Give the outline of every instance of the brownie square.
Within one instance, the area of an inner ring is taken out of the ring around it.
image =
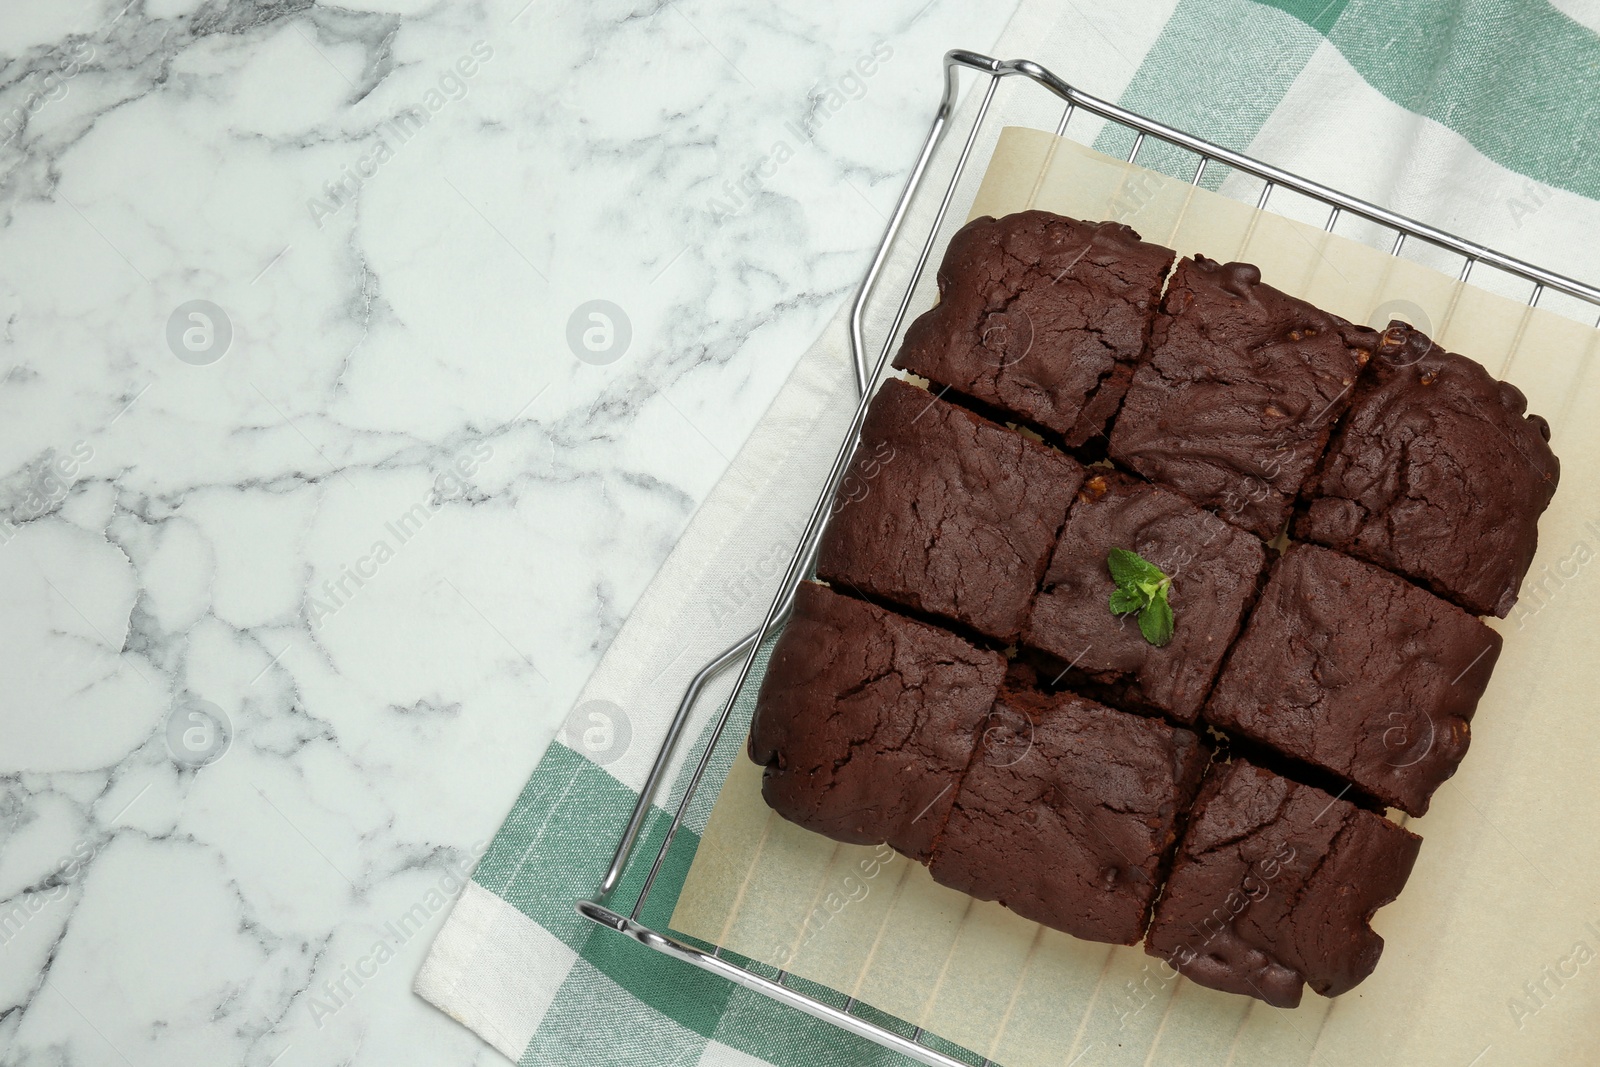
[[[1336,996],[1356,986],[1375,968],[1384,942],[1369,926],[1374,912],[1397,897],[1409,876],[1422,841],[1416,834],[1352,804],[1237,759],[1213,768],[1197,798],[1146,939],[1146,952],[1164,959],[1191,980],[1214,989],[1251,996],[1283,1008],[1297,1007],[1305,983],[1324,996]]]
[[[1341,777],[1372,797],[1419,817],[1426,813],[1432,792],[1453,774],[1469,746],[1469,722],[1488,683],[1502,644],[1500,635],[1463,610],[1377,567],[1317,546],[1302,544],[1294,546],[1275,566],[1245,632],[1229,658],[1205,711],[1206,720]]]
[[[888,379],[872,402],[854,459],[836,497],[833,515],[821,540],[817,574],[830,583],[943,619],[1008,644],[1017,637],[1070,503],[1083,478],[1083,468],[1073,459],[898,379]]]
[[[765,767],[762,793],[768,805],[790,821],[841,842],[888,845],[925,863],[948,814],[956,790],[1005,675],[1004,657],[975,647],[953,634],[807,582],[798,589],[791,618],[776,643],[760,693],[749,742],[750,759]]]
[[[1295,527],[1298,535],[1401,573],[1474,613],[1507,616],[1537,549],[1537,521],[1550,502],[1559,481],[1559,463],[1549,447],[1549,425],[1537,415],[1526,415],[1526,398],[1513,386],[1496,380],[1476,362],[1446,351],[1406,324],[1395,322],[1387,331],[1309,492],[1311,503]]]
[[[1137,372],[1111,434],[1109,452],[1112,460],[1172,489],[1267,540],[1284,530],[1293,504],[1324,451],[1330,430],[1348,403],[1350,392],[1377,342],[1377,332],[1353,325],[1262,283],[1257,267],[1241,263],[1219,264],[1202,256],[1180,261],[1153,329],[1151,358]]]
[[[979,752],[963,780],[945,829],[936,842],[930,872],[938,882],[984,900],[997,900],[1024,917],[1086,939],[1133,945],[1143,934],[1165,863],[1176,837],[1178,821],[1196,790],[1210,754],[1194,734],[1161,721],[1116,711],[1069,693],[1050,696],[1007,688],[996,704]]]
[[[1064,667],[1069,687],[1093,686],[1092,692],[1120,707],[1159,710],[1192,724],[1212,686],[1225,653],[1238,634],[1246,608],[1254,601],[1267,560],[1262,542],[1171,492],[1115,473],[1090,476],[1080,490],[1036,598],[1022,639],[1025,646],[1044,652]],[[1113,547],[1133,551],[1160,568],[1173,582],[1168,596],[1176,621],[1171,642],[1159,648],[1145,639],[1133,615],[1115,616],[1108,605],[1115,587],[1106,560]]]
[[[998,219],[986,217],[972,221],[953,237],[938,273],[940,302],[910,326],[895,365],[1058,434],[1073,448],[1101,435],[1121,402],[1134,369],[1145,352],[1163,282],[1176,256],[1172,250],[1141,241],[1135,231],[1115,222],[1087,223],[1041,211],[1028,211]]]

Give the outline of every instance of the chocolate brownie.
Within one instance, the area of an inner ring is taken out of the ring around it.
[[[1002,693],[984,733],[984,742],[963,780],[945,829],[936,842],[930,872],[936,881],[979,898],[997,900],[1024,917],[1086,939],[1131,945],[1140,939],[1183,813],[1192,799],[1210,755],[1195,734],[1154,719],[1118,712],[1069,693],[1050,696],[1007,688]]]
[[[1559,481],[1559,463],[1549,447],[1550,429],[1541,417],[1526,414],[1526,398],[1514,386],[1494,380],[1478,363],[1444,350],[1404,323],[1391,323],[1308,494],[1312,502],[1296,525],[1297,536],[1349,553],[1405,575],[1476,614],[1508,615],[1537,548],[1537,521],[1550,502]]]
[[[1365,793],[1418,817],[1427,811],[1430,795],[1455,772],[1470,743],[1469,723],[1499,655],[1502,637],[1467,612],[1377,567],[1318,546],[1299,543],[1276,564],[1244,634],[1230,655],[1205,711],[1206,720],[1343,778]]]
[[[1008,644],[1017,637],[1070,503],[1083,479],[1083,468],[1073,459],[898,379],[888,379],[870,404],[856,455],[836,497],[834,513],[823,536],[817,566],[818,575],[834,585],[951,621]]]
[[[764,767],[763,795],[769,806],[791,821],[841,842],[888,845],[925,863],[1006,673],[1002,656],[979,649],[952,634],[807,582],[799,587],[791,616],[774,649],[761,690],[749,742],[750,758]]]
[[[1101,434],[1117,408],[1147,344],[1162,285],[1176,255],[1172,250],[1142,241],[1133,230],[1115,222],[1087,223],[1041,211],[1027,211],[998,219],[981,217],[954,235],[938,273],[940,303],[910,326],[895,365],[1059,434],[1074,448]]]
[[[1383,939],[1369,927],[1374,912],[1395,899],[1407,881],[1422,839],[1385,818],[1237,759],[1215,767],[1198,795],[1146,940],[1146,950],[1202,986],[1256,997],[1284,1009],[1298,1006],[1304,983],[1330,998],[1352,989],[1371,973],[1383,949]]]
[[[1350,324],[1262,283],[1258,267],[1241,263],[1220,264],[1200,256],[1180,261],[1153,329],[1151,357],[1136,374],[1110,437],[1109,454],[1114,461],[1170,488],[1267,540],[1284,530],[1293,503],[1312,474],[1355,383],[1378,340],[1377,332]]]
[[[1119,706],[1164,711],[1185,724],[1193,722],[1215,679],[1224,654],[1238,634],[1245,611],[1255,597],[1267,556],[1261,542],[1173,493],[1112,472],[1090,476],[1078,494],[1025,628],[1022,642],[1066,666],[1067,685],[1094,686],[1092,692]],[[1112,548],[1131,550],[1157,566],[1173,581],[1168,597],[1176,620],[1171,642],[1159,648],[1147,641],[1131,615],[1114,616],[1108,606],[1115,587],[1106,560]]]

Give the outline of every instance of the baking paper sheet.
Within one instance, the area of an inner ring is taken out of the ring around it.
[[[1600,635],[1600,434],[1595,414],[1600,405],[1600,332],[1571,319],[1458,283],[1459,258],[1437,257],[1450,276],[1321,229],[1327,209],[1307,207],[1308,226],[1034,130],[1008,127],[999,141],[970,217],[1038,207],[1085,219],[1116,218],[1181,253],[1255,262],[1269,283],[1361,324],[1401,316],[1520,387],[1553,427],[1563,484],[1540,526],[1541,547],[1518,608],[1508,620],[1490,622],[1506,636],[1505,650],[1473,725],[1472,748],[1459,773],[1438,792],[1427,817],[1406,822],[1426,840],[1407,890],[1374,921],[1387,946],[1375,974],[1351,993],[1331,1001],[1308,992],[1292,1012],[1195,986],[1141,950],[1078,941],[934,884],[924,868],[887,850],[839,845],[779,819],[759,798],[760,770],[743,758],[734,760],[680,897],[671,927],[835,989],[1011,1067],[1054,1065],[1436,1065],[1452,1067],[1600,1062],[1600,806]]]

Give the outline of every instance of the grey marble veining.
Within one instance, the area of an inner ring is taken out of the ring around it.
[[[858,280],[932,113],[944,49],[989,46],[1015,5],[678,0],[672,3],[374,2],[101,0],[84,6],[30,0],[0,13],[0,828],[0,1061],[9,1064],[472,1064],[501,1058],[408,991],[431,934],[613,633],[801,353]]]

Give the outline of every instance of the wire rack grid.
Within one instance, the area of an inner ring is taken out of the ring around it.
[[[1288,189],[1328,208],[1324,229],[1332,233],[1343,217],[1353,216],[1394,233],[1390,254],[1398,256],[1413,239],[1461,260],[1458,278],[1464,282],[1483,266],[1530,287],[1527,304],[1537,307],[1547,292],[1563,293],[1600,320],[1600,289],[1459,237],[1122,108],[1078,90],[1041,65],[1027,60],[1004,61],[958,49],[945,56],[943,94],[927,137],[853,304],[851,346],[859,403],[762,624],[706,664],[687,686],[604,877],[591,897],[575,902],[580,915],[604,928],[856,1034],[931,1067],[990,1067],[990,1060],[938,1040],[918,1026],[901,1033],[864,1014],[865,1006],[842,994],[824,1001],[815,991],[798,989],[791,975],[773,966],[737,957],[714,945],[709,951],[648,925],[639,918],[750,677],[762,642],[782,628],[800,581],[810,574],[831,501],[853,455],[874,383],[883,373],[1002,83],[1017,78],[1048,92],[1066,104],[1054,133],[1064,137],[1075,115],[1087,114],[1133,134],[1127,161],[1134,164],[1151,139],[1195,157],[1191,182],[1197,186],[1218,163],[1262,183],[1255,208],[1266,211],[1276,190]],[[963,72],[979,74],[979,100],[949,177],[880,346],[872,352],[866,338],[867,309],[879,288],[892,255],[901,250],[908,215],[951,135]],[[737,675],[654,856],[634,856],[677,745],[706,686],[737,663]],[[613,900],[632,863],[650,864],[631,904]]]

